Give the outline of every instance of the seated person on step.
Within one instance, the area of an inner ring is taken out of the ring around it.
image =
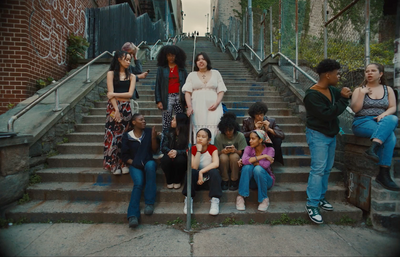
[[[171,122],[171,127],[167,130],[163,132],[163,141],[161,149],[163,156],[161,159],[161,166],[166,178],[167,188],[172,189],[172,188],[176,189],[180,188],[187,169],[187,150],[189,138],[189,118],[186,114],[182,113],[178,113]]]
[[[220,198],[222,196],[221,181],[221,177],[218,170],[219,162],[218,151],[216,147],[210,143],[212,135],[210,130],[206,128],[201,128],[196,135],[196,145],[192,146],[191,152],[192,174],[191,193],[192,199],[190,200],[192,208],[190,211],[193,213],[193,196],[195,198],[196,190],[205,189],[209,189],[209,194],[211,205],[209,213],[211,215],[218,215]],[[185,178],[185,184],[182,192],[185,197],[184,213],[187,214],[187,178]]]
[[[259,211],[266,212],[270,204],[267,192],[274,185],[275,177],[270,167],[274,160],[275,149],[272,146],[272,142],[265,131],[261,130],[254,130],[250,132],[250,145],[245,148],[242,159],[238,164],[243,164],[239,185],[238,195],[236,201],[236,206],[237,210],[244,211],[245,209],[245,197],[249,197],[250,193],[249,189],[258,189],[258,200],[259,204],[258,209]]]
[[[122,143],[122,159],[125,164],[129,166],[129,172],[134,184],[128,209],[129,228],[133,228],[137,227],[140,219],[140,205],[141,193],[144,187],[144,194],[145,206],[144,213],[147,215],[151,215],[154,210],[154,206],[156,195],[156,170],[157,166],[153,158],[153,153],[157,151],[158,147],[158,143],[156,139],[157,134],[154,127],[152,128],[146,128],[146,122],[143,115],[137,113],[132,116],[131,122],[132,130],[123,134]]]
[[[248,113],[250,117],[243,120],[242,132],[246,138],[247,144],[249,144],[250,134],[252,130],[256,129],[260,129],[266,132],[271,140],[275,151],[275,161],[280,163],[284,166],[282,151],[281,147],[282,141],[285,137],[284,133],[276,123],[275,119],[265,116],[268,111],[268,108],[266,104],[262,102],[256,102],[249,108]]]
[[[229,190],[233,191],[238,189],[239,181],[239,169],[238,161],[242,155],[243,151],[247,145],[246,140],[243,133],[239,132],[240,128],[236,120],[236,115],[231,112],[227,112],[222,116],[221,120],[218,125],[218,129],[222,132],[216,136],[215,141],[215,145],[218,150],[220,164],[219,169],[221,173],[222,179],[222,190],[227,190],[229,183],[229,176],[228,172],[231,171],[231,175],[230,184]]]

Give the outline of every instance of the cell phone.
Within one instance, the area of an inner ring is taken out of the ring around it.
[[[204,175],[203,173],[203,182],[205,182],[209,180],[210,179],[209,175]]]
[[[234,147],[235,146],[229,145],[231,146],[227,146],[225,147],[226,149],[230,149]]]
[[[149,69],[145,72],[150,73],[150,70]]]

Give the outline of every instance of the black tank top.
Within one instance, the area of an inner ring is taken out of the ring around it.
[[[119,81],[118,85],[116,87],[114,84],[114,92],[117,93],[124,93],[129,92],[130,82],[130,80],[125,80],[123,81]]]

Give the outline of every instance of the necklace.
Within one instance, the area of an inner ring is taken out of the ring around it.
[[[208,73],[207,69],[204,73],[200,71],[199,72],[201,75],[202,80],[203,78],[203,83],[206,84],[207,84],[206,77],[207,79],[207,71]]]
[[[172,74],[176,66],[172,67],[174,68],[170,68],[170,71]]]

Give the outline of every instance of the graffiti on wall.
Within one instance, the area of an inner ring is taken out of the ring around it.
[[[32,10],[29,19],[29,31],[30,41],[37,55],[43,59],[51,58],[57,61],[58,65],[65,65],[67,60],[66,56],[67,38],[71,32],[81,35],[85,34],[86,22],[86,18],[84,8],[79,0],[32,0]]]

